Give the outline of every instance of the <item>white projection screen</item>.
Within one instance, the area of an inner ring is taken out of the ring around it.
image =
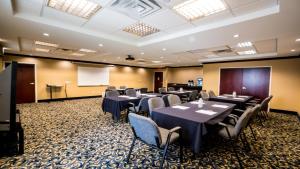
[[[102,68],[90,67],[84,67],[78,66],[78,78],[77,83],[78,81],[78,86],[94,86],[105,85],[109,85],[109,68],[107,67]]]

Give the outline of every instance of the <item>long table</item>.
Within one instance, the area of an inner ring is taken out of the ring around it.
[[[123,95],[122,96],[112,97],[104,97],[103,100],[102,105],[102,109],[105,113],[106,112],[112,113],[112,116],[115,121],[121,120],[120,119],[120,115],[122,111],[126,110],[129,106],[129,102],[131,102],[135,104],[137,106],[142,98],[145,97],[160,97],[163,95],[156,93],[146,93],[148,94],[143,94],[139,97],[131,97]]]
[[[225,119],[232,111],[236,104],[227,103],[223,103],[211,101],[204,101],[204,104],[202,108],[198,108],[198,101],[193,102],[185,103],[179,106],[183,106],[188,109],[173,107],[175,106],[156,109],[151,113],[151,118],[160,126],[165,128],[170,129],[176,126],[180,126],[183,131],[183,137],[185,146],[190,146],[195,153],[199,153],[201,149],[202,143],[202,136],[206,134],[207,130],[206,129],[205,124],[209,124],[213,125]],[[208,114],[201,112],[196,112],[200,110],[202,111],[205,110],[210,110]]]
[[[172,94],[180,96],[178,97],[189,96],[189,94],[193,91],[169,91],[165,92],[162,92],[162,94]]]
[[[245,108],[245,104],[254,97],[252,96],[245,96],[239,95],[235,97],[231,96],[233,95],[227,94],[222,95],[213,97],[211,97],[208,99],[211,101],[215,101],[228,103],[232,103],[237,105],[239,109],[240,108],[243,109]]]

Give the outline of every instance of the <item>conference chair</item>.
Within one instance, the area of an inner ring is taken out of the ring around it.
[[[163,95],[162,98],[165,104],[165,107],[169,107],[170,105],[169,106],[168,96],[170,95]]]
[[[164,150],[162,159],[161,160],[160,165],[160,169],[162,169],[164,164],[165,158],[166,160],[169,145],[174,143],[179,140],[180,147],[179,154],[180,162],[182,162],[183,153],[181,137],[181,127],[175,127],[169,130],[164,128],[159,127],[154,121],[149,118],[132,113],[129,113],[129,119],[132,130],[134,135],[133,139],[128,155],[125,162],[129,163],[130,156],[134,147],[136,140],[139,140],[148,145],[152,147],[155,147],[159,149],[163,149]]]
[[[268,117],[269,109],[269,104],[273,97],[273,95],[270,95],[270,96],[264,99],[261,104],[261,114],[267,118]]]
[[[138,105],[136,106],[134,103],[130,102],[129,103],[130,106],[128,110],[129,113],[144,114],[146,114],[146,116],[149,116],[149,107],[148,103],[149,97],[143,97],[140,101]]]
[[[161,108],[165,107],[165,104],[162,98],[158,97],[152,97],[154,98],[150,98],[148,101],[150,116],[151,118],[152,111],[157,108]]]
[[[173,87],[168,87],[168,91],[175,91],[175,88]]]
[[[120,89],[126,89],[128,87],[124,86],[120,86]]]
[[[200,94],[202,99],[206,101],[210,100],[209,99],[209,95],[204,91],[201,91]]]
[[[216,97],[216,95],[211,89],[208,94],[209,96],[210,97]]]
[[[142,93],[147,93],[148,92],[148,88],[141,88],[140,91]]]
[[[114,86],[108,86],[107,89],[110,90],[116,90],[116,87]]]
[[[162,87],[163,88],[159,88],[158,90],[160,94],[161,94],[166,92],[166,88]]]
[[[136,97],[136,90],[134,89],[127,89],[126,88],[125,93],[127,96]]]
[[[225,139],[229,140],[229,142],[230,142],[236,157],[238,160],[241,169],[242,168],[243,168],[242,162],[239,157],[237,151],[236,146],[233,144],[237,142],[239,137],[240,137],[243,144],[244,144],[244,140],[249,146],[246,136],[243,131],[244,129],[247,125],[250,118],[252,111],[249,107],[239,118],[234,126],[229,124],[224,124],[226,123],[220,122],[217,124],[221,126],[221,128],[218,132],[218,135]],[[249,147],[250,149],[250,146]]]
[[[182,103],[179,96],[171,94],[172,95],[168,95],[168,100],[169,106],[179,105],[182,104]]]
[[[107,92],[106,90],[105,97],[116,97],[120,95],[120,93],[116,90],[108,90]]]
[[[189,95],[190,96],[181,98],[183,102],[188,102],[193,101],[198,99],[198,94],[199,94],[197,90],[193,90]]]

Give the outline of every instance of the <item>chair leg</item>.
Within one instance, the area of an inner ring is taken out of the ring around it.
[[[243,169],[242,161],[240,159],[237,152],[236,147],[235,148],[233,141],[235,140],[230,140],[231,144],[231,147],[233,147],[234,152],[237,159],[238,159],[238,163],[239,163],[241,169]]]
[[[129,109],[127,109],[126,114],[126,120],[125,120],[127,124],[128,122]]]
[[[245,141],[247,145],[248,150],[251,151],[250,143],[248,141],[246,136],[244,132],[242,132],[242,134],[244,137]]]
[[[136,139],[135,137],[134,137],[130,148],[129,153],[127,157],[126,162],[129,163],[130,156],[134,146]]]
[[[257,140],[255,134],[251,125],[249,123],[249,127],[251,131],[253,137],[255,141]]]
[[[166,158],[169,144],[167,143],[165,146],[163,154],[163,157],[160,165],[160,169],[163,169],[163,165]]]

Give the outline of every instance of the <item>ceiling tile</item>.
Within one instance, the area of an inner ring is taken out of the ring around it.
[[[236,16],[254,12],[268,8],[272,7],[273,6],[277,5],[277,0],[258,0],[260,1],[255,1],[252,3],[244,4],[246,5],[241,5],[237,7],[232,9],[232,11]]]
[[[144,18],[143,21],[144,22],[150,25],[162,30],[174,27],[187,23],[187,21],[183,18],[179,16],[173,11],[169,9],[165,9],[158,12]]]
[[[138,22],[136,20],[132,19],[127,16],[116,12],[111,10],[111,9],[106,8],[101,10],[86,23],[83,27],[101,32],[101,31],[108,32],[112,32],[123,29],[123,28],[136,22]]]
[[[224,0],[229,6],[229,7],[233,9],[234,8],[240,7],[241,6],[250,4],[255,2],[256,1],[260,1],[258,0]]]
[[[16,12],[19,13],[25,13],[31,15],[39,16],[42,8],[43,4],[44,1],[38,0],[25,0],[27,1],[21,0],[17,0],[15,1],[16,7]]]

